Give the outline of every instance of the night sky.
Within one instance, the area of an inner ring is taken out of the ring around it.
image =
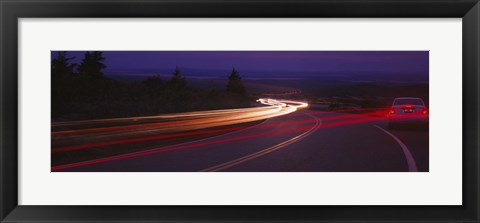
[[[310,78],[318,76],[326,76],[342,78],[348,77],[364,80],[402,80],[428,82],[429,68],[429,51],[423,51],[104,51],[107,68],[104,73],[108,75],[134,75],[169,74],[178,65],[186,76],[207,77],[227,76],[234,66],[245,78],[264,77],[274,78],[295,77],[303,77]],[[74,62],[79,63],[85,51],[69,51],[68,55],[76,58]],[[54,58],[57,52],[52,52]]]

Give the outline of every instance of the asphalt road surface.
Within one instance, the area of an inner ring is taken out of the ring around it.
[[[397,129],[388,129],[386,121],[379,117],[345,113],[312,111],[307,109],[302,109],[286,115],[269,118],[259,124],[240,130],[226,133],[221,135],[182,144],[157,148],[139,152],[52,168],[53,171],[96,172],[185,172],[208,171],[250,172],[390,172],[429,171],[429,158],[428,129],[417,126],[408,126]]]

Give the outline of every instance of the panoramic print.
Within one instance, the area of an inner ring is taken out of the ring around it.
[[[429,172],[429,51],[51,51],[51,172]]]

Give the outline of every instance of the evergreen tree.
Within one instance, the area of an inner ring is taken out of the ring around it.
[[[51,64],[51,87],[52,113],[52,117],[57,116],[66,112],[69,108],[69,98],[72,94],[71,93],[71,88],[70,88],[72,81],[71,81],[74,74],[74,70],[76,66],[76,64],[70,62],[75,58],[67,56],[67,52],[57,52],[56,58],[52,59]]]
[[[241,79],[241,77],[238,71],[234,68],[233,69],[229,77],[228,78],[229,80],[227,86],[227,92],[228,92],[241,95],[246,95],[246,91]]]
[[[102,79],[104,78],[102,70],[106,68],[106,65],[102,63],[105,61],[105,57],[103,57],[103,53],[100,51],[96,51],[90,52],[86,51],[84,56],[78,68],[78,73],[81,78],[96,79]]]
[[[152,76],[143,81],[143,83],[146,87],[149,93],[151,94],[155,94],[161,91],[163,87],[164,84],[160,77],[160,75],[155,75],[157,76]]]
[[[75,58],[71,57],[67,57],[67,52],[63,51],[57,53],[57,57],[52,60],[51,65],[51,70],[52,80],[56,80],[63,79],[70,77],[74,75],[74,70],[76,66],[76,64],[70,63],[70,61]]]
[[[168,84],[169,84],[169,86],[175,89],[181,89],[186,88],[187,84],[186,78],[182,76],[180,70],[178,66],[176,66],[176,67]]]

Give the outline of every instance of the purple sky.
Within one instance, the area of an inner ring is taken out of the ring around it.
[[[325,76],[366,75],[372,78],[381,78],[385,79],[392,78],[409,77],[418,80],[428,81],[429,51],[104,51],[105,63],[107,65],[106,74],[126,74],[137,75],[155,73],[168,73],[178,65],[185,74],[198,76],[219,75],[225,73],[226,76],[233,66],[242,74],[247,76],[266,75],[273,77],[290,75]],[[85,51],[69,51],[68,55],[76,57],[75,62],[79,63]],[[57,55],[53,51],[52,56]]]

